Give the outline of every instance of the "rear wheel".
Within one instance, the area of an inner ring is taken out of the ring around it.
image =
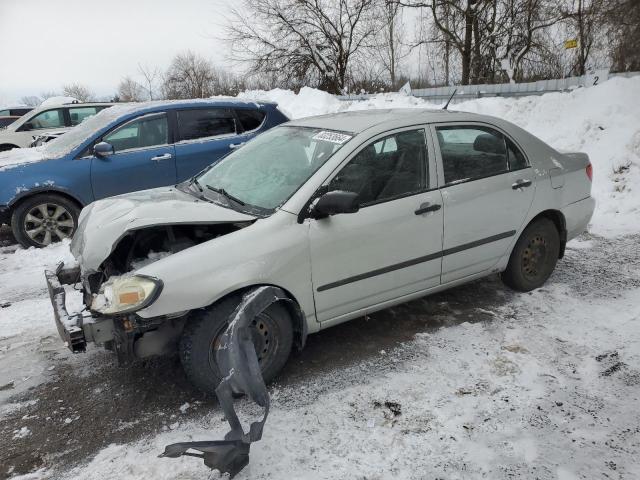
[[[526,292],[542,286],[553,272],[559,256],[560,246],[560,235],[554,223],[546,218],[540,218],[527,226],[518,240],[511,255],[507,268],[502,274],[502,278],[505,284],[516,290]]]
[[[80,211],[79,206],[72,201],[62,196],[54,194],[41,194],[28,198],[22,202],[14,209],[11,220],[11,225],[14,235],[18,242],[26,248],[31,247],[44,247],[67,238],[71,238],[75,232]]]
[[[229,319],[241,300],[241,296],[233,296],[225,299],[210,309],[194,312],[186,325],[181,338],[179,348],[182,365],[189,380],[198,388],[207,393],[214,394],[222,376],[216,361],[215,350],[228,325]],[[289,356],[292,347],[293,335],[291,319],[288,311],[282,303],[274,303],[254,319],[251,326],[252,338],[265,383],[273,379],[283,367]]]

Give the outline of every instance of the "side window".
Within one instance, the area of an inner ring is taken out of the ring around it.
[[[528,166],[526,158],[521,151],[510,139],[506,138],[509,166],[511,171],[527,168]]]
[[[9,116],[10,114],[10,110],[6,109],[8,110],[0,110],[0,116]]]
[[[442,157],[445,183],[448,184],[481,178],[507,172],[509,167],[505,145],[505,139],[501,133],[488,127],[470,126],[448,127],[437,127],[437,135]]]
[[[102,140],[111,144],[114,148],[115,152],[134,149],[144,148],[168,144],[168,131],[167,118],[165,114],[157,115],[153,114],[136,119],[125,124],[106,135]]]
[[[28,121],[32,126],[33,129],[60,128],[65,126],[64,117],[62,109],[56,109],[43,112],[35,116]]]
[[[235,111],[244,130],[249,131],[259,128],[263,121],[266,115],[265,113],[259,110],[246,108],[247,109],[236,109]]]
[[[178,120],[178,126],[181,140],[188,140],[232,134],[236,133],[235,119],[230,109],[217,108],[219,109],[205,109],[183,110],[177,112]]]
[[[369,144],[354,157],[332,180],[329,186],[329,190],[344,190],[359,193],[361,205],[374,203],[424,190],[427,184],[427,154],[424,131],[419,130],[400,132]]]
[[[100,110],[96,107],[74,107],[69,109],[69,113],[72,127],[79,124],[85,119],[95,114]]]

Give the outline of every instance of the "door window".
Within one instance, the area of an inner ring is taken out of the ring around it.
[[[508,138],[506,138],[506,142],[508,154],[509,166],[511,171],[527,168],[528,164],[526,158],[519,148]]]
[[[34,117],[28,121],[32,126],[33,129],[58,128],[66,127],[65,126],[63,111],[59,109],[42,112]]]
[[[424,130],[416,130],[400,132],[369,144],[354,157],[331,181],[329,190],[342,190],[358,193],[361,205],[372,204],[425,190],[427,182],[427,154]]]
[[[85,119],[91,116],[96,114],[100,109],[94,106],[92,107],[77,107],[69,108],[69,111],[71,123],[72,126],[75,126],[79,124]]]
[[[265,113],[259,110],[253,109],[236,109],[235,111],[244,130],[247,131],[251,131],[259,128],[263,121],[265,117]]]
[[[168,144],[168,131],[167,118],[165,114],[151,114],[131,121],[118,128],[105,136],[103,140],[113,146],[115,152],[126,150],[145,148],[155,146]]]
[[[457,183],[495,175],[509,171],[507,151],[504,136],[499,132],[491,128],[478,126],[447,126],[445,127],[437,127],[437,135],[440,146],[445,180],[445,184]]]
[[[219,108],[220,109],[199,109],[178,111],[178,123],[181,140],[192,140],[236,133],[235,118],[231,110]]]

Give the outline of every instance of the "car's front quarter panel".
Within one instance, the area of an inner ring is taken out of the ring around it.
[[[94,198],[89,180],[90,170],[90,160],[76,160],[66,157],[61,158],[50,159],[19,165],[4,169],[0,168],[0,205],[13,206],[24,198],[42,192],[60,192],[69,196],[82,205],[90,203]]]
[[[159,278],[163,283],[162,293],[154,303],[137,314],[144,318],[164,316],[208,306],[228,294],[253,285],[275,285],[291,293],[306,316],[309,333],[317,330],[313,300],[308,242],[308,225],[298,223],[295,215],[279,210],[270,217],[258,220],[249,226],[229,234],[201,244],[172,255],[141,269],[135,273]]]

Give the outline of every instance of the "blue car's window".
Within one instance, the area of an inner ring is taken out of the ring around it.
[[[236,134],[236,128],[235,119],[230,109],[222,108],[212,108],[210,109],[204,109],[182,110],[177,112],[178,120],[178,127],[180,136],[180,140],[192,140],[223,135]]]
[[[256,109],[248,108],[243,108],[241,109],[237,109],[235,110],[238,117],[242,126],[245,131],[251,131],[259,128],[263,121],[266,116],[264,112]]]
[[[350,134],[319,129],[287,126],[275,128],[260,135],[203,173],[198,179],[201,185],[224,190],[232,196],[249,205],[271,210],[282,204],[305,183],[316,170],[322,165],[351,138]]]
[[[127,123],[108,134],[103,137],[103,141],[111,144],[116,152],[127,150],[151,147],[158,145],[164,145],[168,143],[168,128],[166,115],[162,114],[159,115],[155,114],[142,117]]]

